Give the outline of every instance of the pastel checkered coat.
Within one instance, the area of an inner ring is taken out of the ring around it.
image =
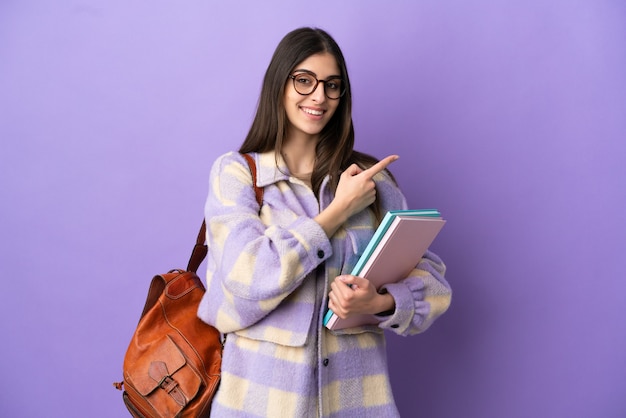
[[[438,256],[428,252],[413,272],[402,282],[385,287],[395,299],[396,311],[378,325],[331,332],[322,325],[330,282],[339,274],[349,274],[374,232],[377,223],[369,209],[354,216],[330,239],[313,219],[333,198],[325,179],[321,187],[319,203],[309,187],[291,175],[281,157],[276,167],[275,153],[252,154],[256,161],[258,186],[264,188],[263,204],[259,213],[248,165],[240,154],[232,152],[218,158],[211,169],[209,192],[205,208],[209,254],[207,261],[207,292],[199,307],[199,317],[228,335],[223,352],[222,380],[212,406],[212,417],[397,417],[398,413],[392,394],[387,369],[384,329],[403,335],[415,334],[425,330],[449,306],[451,295],[449,286],[443,276],[445,268]],[[385,211],[406,208],[405,198],[391,179],[383,172],[375,176],[378,197]]]

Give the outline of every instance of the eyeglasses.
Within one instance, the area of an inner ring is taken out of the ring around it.
[[[335,77],[324,80],[318,80],[312,73],[301,73],[289,76],[293,81],[294,89],[301,95],[310,95],[316,90],[319,83],[322,83],[324,88],[324,92],[327,98],[334,100],[338,99],[345,94],[345,87],[343,81],[340,77]]]

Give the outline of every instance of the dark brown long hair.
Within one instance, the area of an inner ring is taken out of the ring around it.
[[[321,132],[316,148],[316,157],[311,179],[313,191],[318,198],[321,184],[326,175],[330,176],[329,186],[335,192],[341,172],[354,163],[364,168],[374,165],[378,160],[371,156],[354,150],[354,130],[352,120],[352,99],[350,82],[344,57],[337,43],[326,31],[318,28],[299,28],[288,33],[279,43],[273,55],[265,74],[255,117],[248,134],[239,150],[241,153],[274,151],[278,154],[282,151],[288,123],[283,100],[288,77],[297,65],[312,55],[322,53],[330,53],[336,60],[346,89],[333,116]],[[375,204],[371,207],[377,218],[381,217],[379,205]]]

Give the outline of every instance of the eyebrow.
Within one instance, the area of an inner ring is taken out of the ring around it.
[[[294,68],[293,73],[307,73],[312,75],[316,77],[317,79],[317,74],[307,69],[295,69]],[[326,80],[337,78],[342,78],[342,76],[340,75],[331,75],[327,77],[326,77],[325,81]]]

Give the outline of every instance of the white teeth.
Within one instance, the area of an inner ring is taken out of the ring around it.
[[[302,108],[302,110],[306,113],[317,116],[321,116],[323,113],[323,111],[320,111],[306,108]]]

